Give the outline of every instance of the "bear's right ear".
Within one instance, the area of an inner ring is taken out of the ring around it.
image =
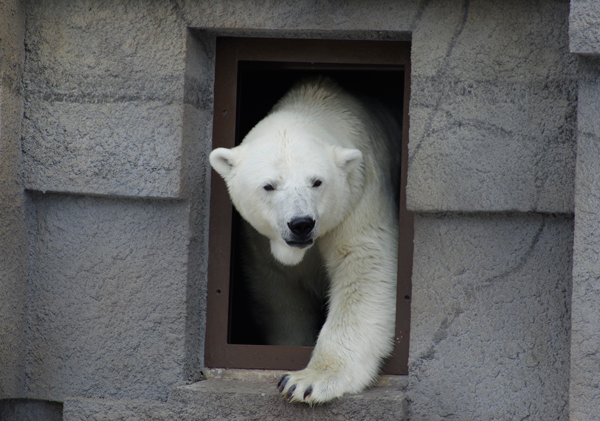
[[[227,178],[234,166],[234,160],[235,152],[231,149],[222,148],[218,148],[213,150],[209,156],[209,160],[211,165],[215,170],[218,173],[225,179]]]
[[[358,168],[361,163],[363,159],[363,155],[361,151],[357,149],[353,149],[338,147],[336,153],[337,151],[337,156],[338,166],[347,174],[351,173],[354,169]]]

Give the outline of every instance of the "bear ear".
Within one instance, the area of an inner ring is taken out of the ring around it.
[[[355,169],[361,164],[363,159],[363,155],[361,151],[357,149],[340,148],[337,152],[338,165],[341,169],[347,173],[351,172]]]
[[[215,170],[218,173],[225,179],[231,172],[234,166],[234,162],[235,152],[231,149],[222,148],[218,148],[213,150],[209,156],[209,160],[211,165]]]

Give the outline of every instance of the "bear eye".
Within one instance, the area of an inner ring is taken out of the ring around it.
[[[271,184],[267,184],[263,187],[265,191],[271,191],[275,190],[273,186]]]
[[[321,180],[318,180],[314,181],[312,188],[313,187],[317,187],[321,186],[322,182]]]

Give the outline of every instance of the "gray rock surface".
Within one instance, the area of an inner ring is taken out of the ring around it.
[[[23,370],[25,363],[27,345],[26,341],[27,287],[27,238],[26,201],[20,177],[21,173],[21,151],[20,144],[23,107],[22,90],[20,81],[25,53],[22,48],[25,29],[25,14],[19,1],[0,1],[0,398],[16,398],[25,396],[25,374]]]
[[[600,54],[600,4],[595,0],[570,0],[570,13],[569,17],[570,25],[569,29],[570,47],[570,51],[577,54],[594,55]]]
[[[572,212],[575,162],[576,58],[568,53],[568,4],[557,2],[513,2],[474,1],[461,4],[457,2],[433,2],[428,5],[414,31],[412,39],[412,79],[410,113],[410,157],[407,193],[409,208],[418,211],[503,211]]]
[[[570,299],[573,222],[571,218],[539,215],[481,215],[446,215],[417,217],[415,221],[415,244],[408,388],[410,419],[432,421],[446,419],[475,420],[498,419],[514,420],[519,419],[568,420]]]
[[[132,196],[179,197],[181,193],[180,109],[183,98],[185,39],[183,27],[239,29],[240,34],[268,35],[264,28],[286,30],[288,35],[321,37],[323,31],[339,31],[327,35],[335,38],[351,27],[356,38],[360,31],[394,32],[400,34],[412,31],[413,51],[410,149],[409,202],[411,209],[429,211],[452,210],[465,211],[506,210],[557,212],[572,212],[574,160],[575,57],[568,55],[568,3],[551,1],[535,4],[514,1],[501,3],[481,0],[470,2],[432,2],[427,4],[384,2],[377,7],[365,4],[282,2],[266,9],[257,4],[207,2],[165,5],[152,1],[144,11],[122,4],[79,3],[63,10],[55,4],[36,4],[28,9],[27,62],[25,76],[26,106],[24,154],[26,186],[32,189]],[[207,99],[205,83],[201,83],[199,98]]]
[[[589,0],[547,0],[528,2],[517,0],[381,0],[366,2],[287,0],[274,2],[198,0],[130,2],[2,0],[0,4],[0,365],[1,410],[33,412],[54,406],[23,398],[64,401],[64,419],[369,419],[568,419],[598,420],[599,273],[598,212],[600,62],[570,53],[599,54],[599,5]],[[412,74],[408,203],[418,214],[416,224],[409,387],[345,397],[327,406],[314,409],[282,403],[272,384],[205,382],[182,386],[199,378],[203,364],[210,170],[206,157],[211,148],[215,42],[218,35],[348,39],[403,40],[412,41]],[[570,287],[573,267],[573,310],[569,368]],[[577,190],[574,194],[577,155]]]
[[[150,2],[141,7],[126,2],[110,3],[86,2],[39,2],[30,5],[27,11],[28,24],[26,38],[27,57],[24,76],[26,111],[23,125],[24,179],[26,188],[34,190],[146,197],[176,197],[180,196],[182,122],[186,36],[180,20],[160,2]]]
[[[600,58],[581,59],[580,74],[580,106],[578,114],[578,147],[575,233],[574,243],[573,294],[573,308],[571,338],[571,368],[570,403],[571,419],[575,421],[600,420],[600,328],[600,262],[598,258],[600,251],[600,200],[598,175],[600,171]]]
[[[186,342],[185,329],[186,311],[188,208],[185,203],[141,200],[124,202],[117,200],[56,195],[35,195],[33,201],[38,222],[32,241],[32,253],[35,257],[32,263],[30,294],[31,315],[27,373],[28,397],[61,401],[70,396],[121,398],[165,399],[172,386],[185,382]]]

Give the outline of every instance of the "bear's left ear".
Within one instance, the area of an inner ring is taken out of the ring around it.
[[[363,155],[361,151],[357,149],[342,148],[338,148],[335,152],[336,154],[338,166],[346,173],[350,173],[360,165],[363,159]]]

